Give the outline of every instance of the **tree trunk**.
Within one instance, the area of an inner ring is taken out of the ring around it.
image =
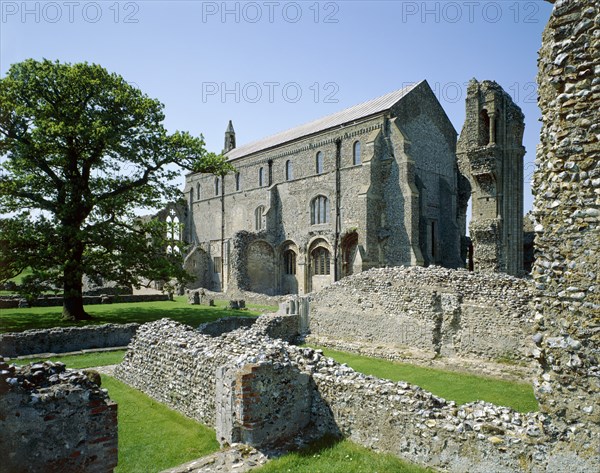
[[[83,285],[83,271],[81,267],[81,261],[83,252],[81,243],[75,246],[82,248],[74,248],[70,255],[71,257],[65,265],[64,272],[64,293],[62,317],[66,320],[76,321],[81,320],[86,320],[92,317],[85,312],[83,305],[83,297],[82,293]]]

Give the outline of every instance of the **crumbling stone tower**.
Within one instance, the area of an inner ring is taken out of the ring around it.
[[[522,145],[524,126],[524,116],[520,109],[497,83],[492,81],[479,82],[474,79],[469,82],[466,104],[466,120],[457,144],[457,154],[460,170],[468,179],[471,185],[472,205],[472,217],[469,228],[474,250],[474,270],[487,272],[503,272],[517,276],[523,269],[523,157],[526,151]]]

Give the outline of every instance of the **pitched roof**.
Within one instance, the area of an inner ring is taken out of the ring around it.
[[[389,109],[422,82],[419,82],[371,100],[365,102],[305,124],[247,144],[233,149],[224,155],[230,160],[233,160],[264,150],[322,131],[360,119]]]

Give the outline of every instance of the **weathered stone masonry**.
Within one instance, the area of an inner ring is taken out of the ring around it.
[[[528,281],[503,274],[472,273],[465,270],[451,270],[439,267],[400,267],[373,269],[344,279],[310,296],[309,328],[312,341],[329,345],[329,341],[359,342],[383,347],[416,349],[435,355],[473,357],[491,359],[531,360],[533,322],[529,305],[533,294],[531,285]]]
[[[510,409],[480,402],[457,406],[408,383],[394,382],[363,375],[322,355],[319,350],[296,347],[285,342],[265,337],[262,323],[216,337],[201,334],[186,326],[164,319],[141,327],[133,341],[127,356],[115,372],[120,379],[189,416],[215,427],[220,442],[244,441],[261,446],[277,439],[297,433],[309,438],[329,433],[345,436],[360,444],[377,450],[390,452],[415,462],[454,472],[487,473],[531,472],[535,473],[596,472],[598,464],[596,456],[579,457],[555,451],[555,431],[547,416],[539,413],[520,414]],[[285,419],[301,419],[297,422],[285,422]],[[280,321],[295,317],[279,317]]]
[[[84,373],[65,369],[65,364],[48,362],[20,367],[6,364],[0,357],[0,450],[2,454],[2,472],[29,472],[62,473],[67,472],[110,473],[117,466],[117,405],[109,399],[107,393],[103,390]]]
[[[54,328],[48,329],[30,330],[0,334],[0,355],[7,357],[23,356],[32,354],[55,353],[63,353],[96,348],[121,347],[128,345],[139,325],[134,322],[129,324],[106,324],[95,326]]]
[[[508,94],[494,81],[479,82],[473,79],[468,86],[466,105],[466,120],[457,144],[457,156],[460,170],[469,180],[473,198],[472,205],[472,216],[469,227],[474,252],[471,256],[474,271],[501,272],[519,276],[523,270],[523,157],[526,151],[522,144],[524,129],[524,115]]]
[[[568,451],[594,451],[598,455],[600,443],[600,235],[598,228],[600,221],[600,2],[596,0],[562,0],[555,3],[552,15],[543,35],[543,43],[539,58],[539,103],[542,113],[541,142],[538,149],[534,182],[537,255],[533,275],[538,293],[535,303],[535,317],[538,329],[535,339],[539,346],[535,353],[542,369],[535,389],[543,411],[551,415],[556,422],[564,422],[566,430],[564,449]]]

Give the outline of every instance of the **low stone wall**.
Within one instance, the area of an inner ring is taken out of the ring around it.
[[[240,290],[232,290],[225,293],[223,292],[217,292],[202,288],[190,290],[186,291],[189,292],[199,291],[205,294],[206,298],[217,300],[229,301],[232,300],[243,300],[247,303],[265,306],[277,306],[289,298],[291,296],[271,296],[264,294]]]
[[[10,366],[0,358],[0,451],[4,452],[2,460],[2,472],[38,472],[57,473],[70,472],[103,473],[112,472],[117,464],[117,405],[109,399],[108,395],[83,372],[66,370],[64,364],[50,362],[34,364],[22,367]]]
[[[587,454],[564,453],[556,439],[568,439],[570,432],[556,429],[550,418],[540,413],[521,414],[510,409],[482,402],[470,403],[459,407],[413,385],[365,376],[324,356],[319,350],[298,347],[265,336],[261,320],[248,329],[242,329],[215,337],[200,334],[189,327],[164,319],[140,327],[123,362],[114,372],[118,378],[188,416],[215,427],[221,442],[226,443],[241,439],[257,445],[275,440],[277,430],[284,436],[294,432],[282,430],[281,422],[269,423],[269,418],[280,419],[286,411],[292,419],[302,413],[310,412],[310,420],[302,434],[306,438],[331,433],[345,436],[362,445],[445,471],[465,473],[544,472],[576,471],[581,473],[596,472],[600,466],[596,453],[592,447]],[[282,384],[287,391],[281,402],[274,403],[272,399]],[[259,382],[263,375],[278,372],[271,381]],[[309,407],[303,404],[301,392],[310,393]],[[295,406],[283,404],[285,396]]]
[[[13,357],[46,353],[63,353],[95,348],[122,347],[128,345],[139,326],[136,322],[128,324],[107,324],[94,326],[57,328],[37,330],[29,330],[21,332],[15,332],[0,334],[0,355],[7,357]]]
[[[83,296],[83,301],[84,305],[94,305],[112,303],[147,302],[166,301],[171,300],[171,296],[167,294],[136,294],[108,295],[104,294],[93,296]],[[29,306],[38,307],[51,307],[63,305],[63,297],[41,297],[27,303]],[[17,308],[23,305],[24,299],[20,296],[7,296],[0,299],[0,308]]]
[[[375,346],[404,347],[420,350],[434,355],[480,357],[487,359],[528,360],[533,347],[531,338],[533,323],[528,305],[533,291],[528,281],[501,274],[487,274],[433,267],[397,267],[374,269],[345,278],[310,296],[309,330],[314,336],[325,339],[370,343]]]

